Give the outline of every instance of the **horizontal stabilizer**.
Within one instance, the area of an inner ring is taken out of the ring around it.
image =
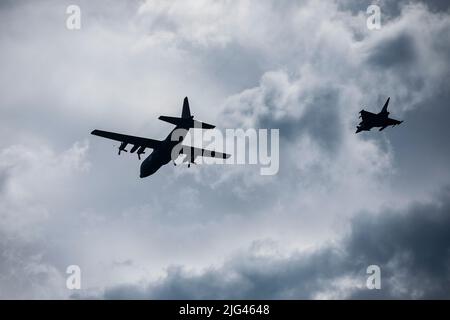
[[[210,124],[194,120],[191,118],[184,118],[165,116],[160,116],[159,119],[166,122],[170,123],[179,127],[188,128],[195,128],[210,129],[214,129],[215,127],[216,126]]]
[[[193,121],[193,127],[195,128],[210,129],[214,129],[215,127],[216,126],[207,123],[194,120]]]
[[[180,150],[180,154],[185,154],[191,161],[191,162],[195,161],[195,158],[199,156],[204,157],[227,159],[231,157],[231,155],[229,154],[219,152],[190,146],[182,146],[184,147]]]

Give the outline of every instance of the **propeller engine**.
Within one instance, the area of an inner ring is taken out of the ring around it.
[[[122,142],[120,146],[119,147],[118,155],[120,155],[122,151],[127,152],[129,152],[125,149],[128,144],[127,142]]]
[[[145,154],[145,152],[144,152],[146,148],[147,147],[141,146],[137,151],[138,159],[141,160],[141,154]]]

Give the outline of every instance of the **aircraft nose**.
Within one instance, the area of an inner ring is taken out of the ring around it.
[[[140,168],[140,173],[139,177],[142,178],[144,178],[148,176],[147,171],[146,165],[144,161],[144,164],[143,162]]]
[[[153,174],[155,172],[146,170],[141,170],[140,172],[140,176],[138,177],[143,178],[145,178]]]
[[[151,175],[151,171],[150,173],[149,171],[145,166],[141,166],[140,173],[139,177],[142,178],[149,177],[147,176]]]
[[[157,169],[147,158],[141,165],[140,170],[140,178],[145,178],[153,174],[157,171],[158,167]]]

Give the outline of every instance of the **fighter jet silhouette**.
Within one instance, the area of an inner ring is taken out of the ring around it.
[[[362,118],[361,123],[357,127],[356,133],[363,131],[370,131],[374,127],[380,127],[379,131],[383,130],[389,126],[393,126],[401,124],[403,121],[396,120],[388,117],[389,113],[387,110],[390,99],[389,96],[383,107],[381,111],[377,114],[376,114],[363,110],[360,111],[360,118]]]
[[[126,148],[128,144],[133,144],[130,153],[137,152],[139,160],[147,147],[154,150],[142,163],[140,169],[140,178],[144,178],[153,174],[162,166],[173,160],[175,164],[172,153],[173,148],[181,144],[190,128],[212,129],[216,127],[213,125],[194,120],[194,116],[191,115],[187,96],[184,100],[181,117],[160,116],[159,119],[163,121],[168,122],[176,126],[166,138],[162,141],[99,130],[92,131],[91,134],[121,142],[118,153],[120,155],[122,151],[127,152]],[[187,146],[182,146],[176,154],[175,158],[184,153],[186,156],[183,162],[188,162],[188,168],[191,164],[195,164],[195,160],[197,156],[210,157],[226,159],[231,155],[223,153]]]

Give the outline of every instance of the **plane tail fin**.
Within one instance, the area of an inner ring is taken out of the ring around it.
[[[387,110],[390,99],[390,98],[389,96],[385,103],[381,111],[381,113],[389,113]]]
[[[186,119],[190,119],[192,117],[191,114],[190,110],[189,105],[188,97],[185,97],[184,99],[182,111],[182,118]]]
[[[190,111],[188,98],[186,96],[183,103],[182,113],[181,117],[160,116],[159,119],[161,120],[175,125],[181,127],[188,129],[191,128],[214,129],[216,127],[210,124],[194,120],[194,116],[192,116]]]

